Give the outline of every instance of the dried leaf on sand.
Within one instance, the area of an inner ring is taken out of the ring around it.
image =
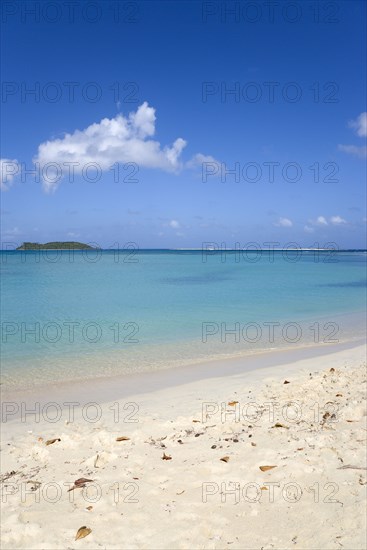
[[[79,528],[76,534],[75,540],[77,540],[83,538],[84,538],[89,535],[92,531],[91,529],[86,527],[87,526],[83,526]]]
[[[59,442],[62,440],[59,438],[55,438],[53,439],[47,440],[45,444],[46,446],[54,444],[55,442]]]
[[[91,482],[95,481],[90,479],[84,478],[80,478],[78,479],[73,483],[77,486],[90,482]]]
[[[75,489],[80,488],[84,488],[88,482],[92,482],[95,481],[90,479],[84,478],[79,478],[74,482],[74,486],[69,489],[68,492],[72,491]]]

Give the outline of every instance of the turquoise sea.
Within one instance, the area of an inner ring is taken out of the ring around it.
[[[363,337],[365,328],[366,292],[366,251],[321,252],[315,251],[289,252],[248,252],[246,256],[237,252],[220,252],[149,250],[133,251],[50,251],[0,252],[1,288],[1,345],[2,383],[7,387],[20,387],[59,381],[181,366],[209,359],[250,354],[265,349],[282,348],[356,340]]]

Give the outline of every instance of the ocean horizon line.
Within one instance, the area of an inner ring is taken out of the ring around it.
[[[183,252],[187,251],[216,252],[244,252],[248,253],[269,252],[311,251],[332,251],[336,253],[341,252],[367,252],[367,249],[363,248],[342,248],[338,249],[321,247],[317,248],[311,247],[298,247],[276,248],[256,248],[250,249],[244,248],[216,248],[194,247],[187,247],[173,248],[169,247],[161,248],[150,247],[138,248],[105,248],[96,246],[91,250],[100,250],[104,252],[121,251],[131,252],[132,250],[137,251],[168,251]],[[0,248],[0,252],[11,253],[19,252],[19,253],[39,251],[47,251],[82,252],[92,249],[62,248],[32,248],[19,250],[13,249],[6,249]]]

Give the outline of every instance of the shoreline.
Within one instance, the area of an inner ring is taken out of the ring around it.
[[[293,322],[305,336],[300,340],[287,344],[280,337],[272,343],[265,338],[260,344],[254,343],[224,344],[217,340],[207,349],[207,344],[197,340],[183,340],[154,344],[147,342],[130,349],[95,350],[91,355],[86,349],[75,354],[63,354],[43,356],[41,362],[39,356],[35,357],[33,366],[32,357],[16,358],[13,363],[8,363],[3,350],[0,393],[9,393],[34,392],[50,389],[55,385],[103,382],[109,379],[117,380],[130,378],[136,375],[142,376],[157,372],[180,371],[184,369],[200,368],[204,365],[215,365],[219,362],[248,361],[260,355],[275,353],[300,352],[304,349],[314,349],[342,345],[353,346],[365,340],[366,320],[364,312],[360,310],[319,316],[317,320],[317,324],[328,323],[332,320],[338,331],[342,330],[337,341],[321,339],[317,342],[311,339],[310,322],[314,322],[314,318],[303,318]],[[285,326],[290,320],[284,320]]]
[[[256,353],[248,354],[240,356],[220,357],[176,367],[124,374],[59,381],[29,388],[12,389],[8,390],[0,388],[1,401],[23,402],[25,400],[33,400],[42,406],[51,401],[59,402],[63,395],[67,395],[70,401],[84,399],[84,403],[94,401],[105,403],[115,400],[152,391],[182,386],[188,383],[199,383],[204,380],[239,375],[249,375],[276,367],[280,365],[287,365],[307,359],[315,359],[345,350],[352,350],[366,345],[365,339],[328,344],[322,343],[291,348],[262,350]]]

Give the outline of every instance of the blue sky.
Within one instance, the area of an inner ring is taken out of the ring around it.
[[[366,168],[365,2],[350,0],[346,2],[278,2],[270,14],[261,2],[155,2],[78,2],[72,15],[64,2],[3,2],[1,156],[3,181],[1,199],[3,243],[28,241],[71,240],[94,242],[106,248],[134,241],[140,248],[199,247],[208,240],[231,247],[238,243],[277,241],[283,246],[292,241],[304,246],[334,242],[340,247],[366,248]],[[67,161],[74,163],[75,175],[68,180]],[[59,182],[53,172],[55,166],[62,168]],[[41,6],[39,14],[28,13],[36,5]],[[36,168],[37,178],[24,172]],[[119,173],[111,171],[110,166],[119,166]]]

